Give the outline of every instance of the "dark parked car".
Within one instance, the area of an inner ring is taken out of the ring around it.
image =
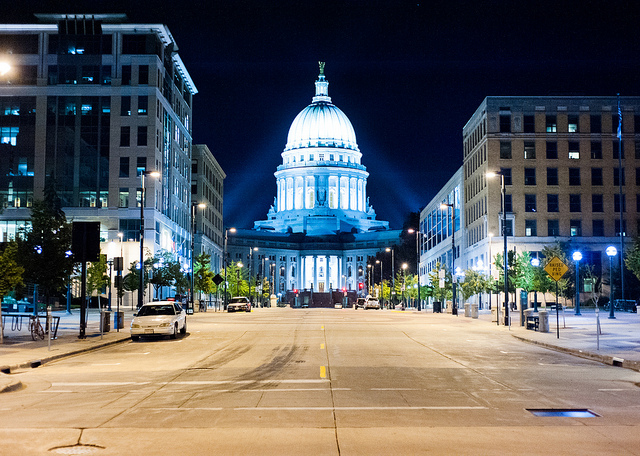
[[[635,313],[637,313],[637,307],[636,302],[632,300],[627,300],[617,299],[615,300],[614,301],[614,308],[615,310],[624,311]]]

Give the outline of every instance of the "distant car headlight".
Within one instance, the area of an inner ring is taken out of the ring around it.
[[[169,322],[166,322],[162,323],[158,326],[161,327],[169,327],[170,325],[170,323]]]
[[[136,323],[132,323],[131,326],[131,328],[140,328],[140,325]]]

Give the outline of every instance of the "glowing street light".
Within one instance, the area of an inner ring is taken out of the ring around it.
[[[572,257],[576,264],[576,284],[575,307],[575,315],[581,315],[580,308],[580,295],[579,289],[580,285],[579,272],[579,262],[582,258],[582,253],[579,251],[575,251],[572,256]]]
[[[606,248],[606,253],[609,258],[610,268],[609,270],[610,274],[610,294],[609,307],[610,305],[609,319],[615,319],[614,311],[613,294],[613,287],[612,264],[612,258],[617,255],[617,250],[615,246],[610,246]]]

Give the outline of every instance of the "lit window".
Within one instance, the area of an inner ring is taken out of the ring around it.
[[[580,157],[579,143],[576,141],[570,141],[569,144],[569,159],[579,159]]]

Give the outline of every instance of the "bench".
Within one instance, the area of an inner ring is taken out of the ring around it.
[[[526,329],[538,331],[539,329],[539,316],[530,315],[532,316],[526,316]]]

